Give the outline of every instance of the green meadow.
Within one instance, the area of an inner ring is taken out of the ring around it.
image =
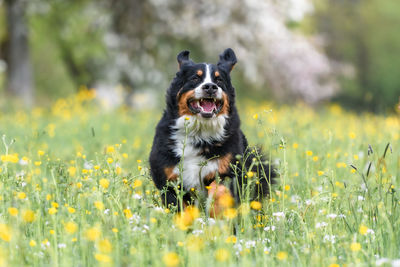
[[[35,108],[31,111],[11,110],[0,112],[0,156],[0,266],[256,266],[398,266],[400,259],[400,195],[400,114],[393,114],[388,116],[349,112],[336,105],[328,105],[314,109],[302,104],[280,106],[270,103],[239,101],[238,106],[243,130],[251,145],[260,145],[279,173],[276,184],[272,186],[270,196],[261,202],[247,202],[227,208],[222,218],[210,219],[203,210],[192,207],[180,214],[161,206],[160,194],[153,184],[149,173],[148,156],[157,123],[162,113],[162,109],[138,111],[123,107],[106,112],[95,103],[93,91],[82,91],[77,95],[56,101],[50,108]],[[245,179],[254,179],[252,174],[244,173]]]

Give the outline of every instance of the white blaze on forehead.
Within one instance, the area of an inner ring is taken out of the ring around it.
[[[210,64],[204,64],[205,66],[205,77],[202,83],[195,88],[195,98],[199,99],[205,97],[202,87],[205,84],[209,83],[213,83],[211,76],[211,68]],[[216,96],[217,99],[222,99],[222,89],[218,86],[217,86],[218,88]]]

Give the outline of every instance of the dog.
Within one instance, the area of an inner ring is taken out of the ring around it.
[[[151,176],[156,186],[161,192],[162,203],[167,207],[174,206],[179,210],[186,206],[195,202],[194,192],[212,200],[211,208],[209,207],[210,217],[218,217],[225,205],[219,201],[223,196],[229,195],[236,204],[241,202],[244,189],[250,180],[255,180],[251,194],[251,199],[259,199],[267,195],[275,172],[259,155],[259,149],[249,148],[247,140],[240,128],[240,121],[237,109],[235,105],[235,90],[231,83],[230,73],[237,62],[236,55],[232,49],[228,48],[219,56],[219,61],[216,65],[207,63],[195,63],[189,57],[189,51],[183,51],[177,55],[179,70],[176,75],[166,93],[166,107],[162,117],[157,126],[149,159]],[[183,205],[179,205],[180,201],[177,197],[181,191]]]

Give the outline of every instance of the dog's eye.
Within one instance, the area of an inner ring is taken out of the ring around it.
[[[201,78],[198,76],[196,75],[192,77],[191,80],[191,81],[195,82],[199,82]]]
[[[223,82],[222,78],[219,76],[215,77],[215,79],[216,83],[220,83]]]

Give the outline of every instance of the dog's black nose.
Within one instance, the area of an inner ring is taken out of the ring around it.
[[[212,83],[207,83],[203,85],[202,88],[206,93],[210,95],[214,95],[217,92],[218,88],[216,84]]]

